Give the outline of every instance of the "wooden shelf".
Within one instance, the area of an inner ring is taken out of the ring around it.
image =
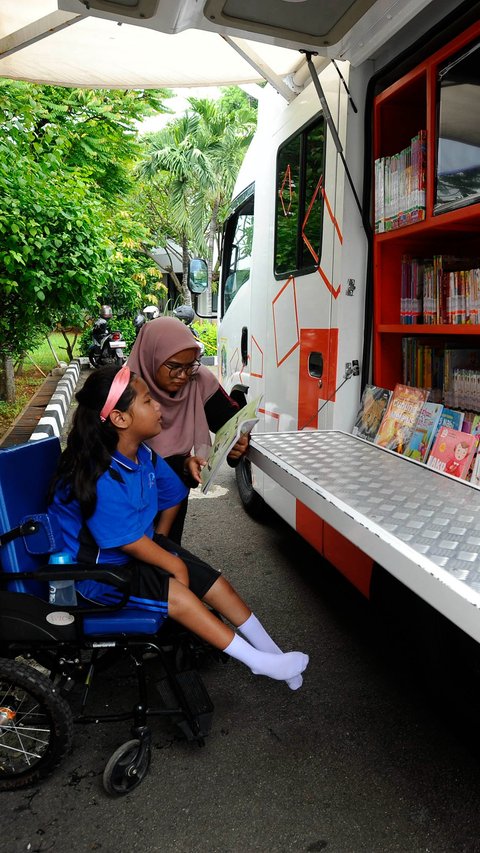
[[[466,258],[480,256],[480,202],[435,215],[433,210],[437,123],[437,84],[439,68],[460,50],[480,36],[480,23],[476,23],[376,96],[374,104],[374,159],[391,156],[403,149],[420,130],[426,130],[426,210],[424,219],[412,224],[374,235],[374,293],[373,382],[379,386],[393,388],[396,383],[402,381],[402,338],[415,337],[436,348],[458,339],[458,346],[467,346],[470,338],[473,349],[479,346],[480,325],[409,325],[400,323],[400,300],[403,256],[421,259],[431,258],[435,255],[450,254]]]
[[[461,324],[457,325],[449,324],[436,325],[412,324],[379,324],[376,331],[380,334],[387,334],[407,336],[439,335],[443,337],[480,335],[480,325],[475,325]]]

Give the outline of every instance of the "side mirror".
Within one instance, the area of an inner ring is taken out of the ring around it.
[[[201,294],[207,289],[208,283],[208,270],[206,261],[199,258],[194,258],[189,261],[188,280],[188,289],[195,294]]]

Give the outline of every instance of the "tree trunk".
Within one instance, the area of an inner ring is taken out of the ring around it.
[[[185,232],[182,233],[182,265],[183,269],[182,292],[182,296],[185,305],[192,306],[192,301],[191,294],[187,286],[189,267],[189,253],[188,238]]]
[[[0,399],[4,400],[8,403],[15,403],[16,397],[13,362],[12,358],[8,356],[3,356],[0,366]]]

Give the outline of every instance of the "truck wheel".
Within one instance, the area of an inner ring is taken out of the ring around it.
[[[250,516],[258,521],[264,521],[267,516],[267,512],[268,508],[265,502],[261,497],[254,489],[252,484],[251,465],[250,461],[244,457],[235,468],[235,473],[237,486],[240,498],[245,509]]]

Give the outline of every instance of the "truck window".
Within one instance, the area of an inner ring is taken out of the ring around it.
[[[323,215],[323,200],[322,191],[324,164],[324,121],[321,117],[316,123],[305,128],[285,142],[279,149],[277,159],[276,212],[274,270],[276,277],[281,278],[290,274],[312,272],[320,261]]]
[[[248,281],[250,274],[254,218],[254,199],[253,194],[232,214],[227,222],[225,232],[223,274],[223,314],[227,311],[239,290]]]

